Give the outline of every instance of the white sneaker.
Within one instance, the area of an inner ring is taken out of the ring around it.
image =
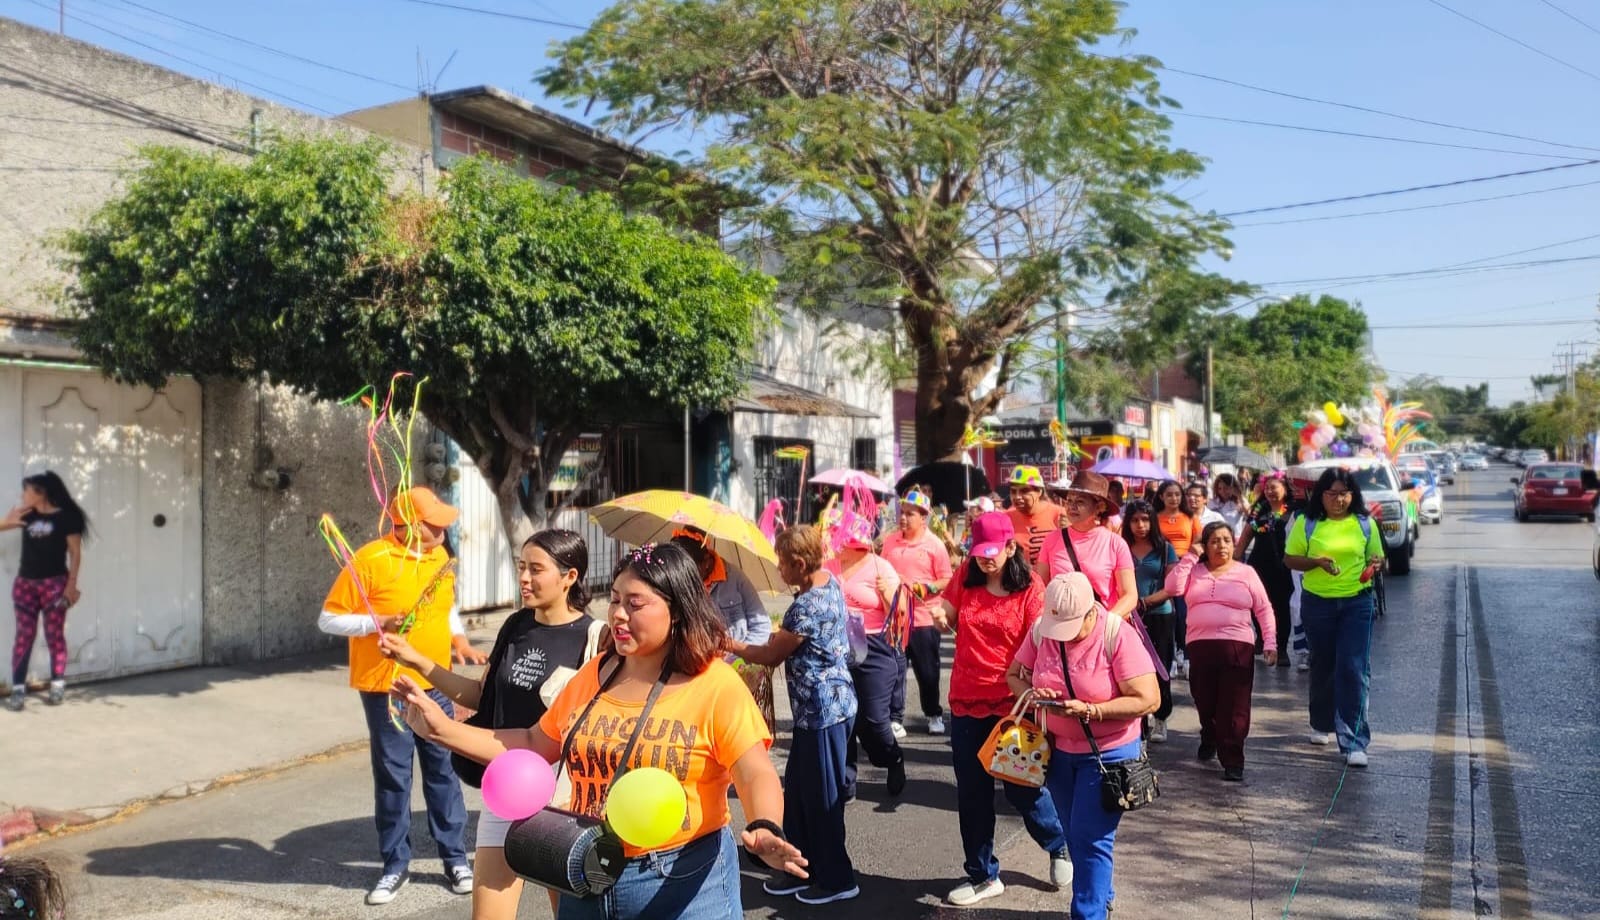
[[[1170,671],[1169,676],[1173,679],[1187,679],[1189,669],[1187,659],[1183,654],[1180,653],[1175,656],[1173,668]]]
[[[1053,855],[1050,859],[1048,877],[1051,884],[1058,890],[1066,890],[1070,888],[1073,876],[1073,870],[1071,862],[1065,854]]]
[[[942,735],[946,734],[947,728],[944,717],[936,716],[929,719],[927,730],[930,735]]]
[[[1357,750],[1348,752],[1346,756],[1346,762],[1349,767],[1364,768],[1368,766],[1368,757],[1366,752]]]
[[[1150,725],[1150,734],[1148,740],[1152,743],[1166,743],[1168,740],[1168,729],[1166,720],[1158,718],[1152,718]]]
[[[1296,667],[1298,671],[1305,672],[1309,671],[1310,667],[1309,655],[1302,653],[1296,655]]]
[[[1317,732],[1314,731],[1307,736],[1307,740],[1311,744],[1319,746],[1326,746],[1332,743],[1333,739],[1333,733]]]
[[[896,740],[902,740],[907,737],[907,733],[902,723],[898,722],[891,722],[891,733]]]
[[[952,891],[947,895],[947,902],[955,906],[970,906],[998,896],[1004,893],[1005,885],[997,878],[989,880],[977,885],[967,882]]]

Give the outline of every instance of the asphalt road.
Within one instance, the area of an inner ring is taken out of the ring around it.
[[[1155,807],[1125,818],[1117,844],[1117,912],[1122,918],[1378,918],[1409,917],[1600,918],[1600,730],[1583,702],[1600,696],[1600,588],[1589,568],[1592,528],[1576,522],[1515,523],[1510,512],[1509,467],[1464,475],[1448,492],[1444,524],[1424,528],[1413,576],[1389,579],[1389,615],[1376,626],[1371,717],[1375,736],[1370,769],[1347,771],[1332,752],[1305,744],[1305,676],[1291,669],[1259,669],[1246,784],[1221,784],[1216,767],[1193,761],[1196,723],[1181,684],[1172,743],[1153,748],[1165,794]],[[135,920],[339,918],[355,916],[465,920],[469,902],[446,892],[417,801],[415,883],[387,908],[366,908],[360,900],[376,871],[366,755],[357,752],[148,810],[116,824],[52,841],[38,850],[64,870],[75,916]],[[861,799],[850,809],[850,849],[862,878],[863,898],[837,908],[808,908],[762,895],[758,877],[748,872],[743,897],[748,918],[852,916],[1017,918],[1066,911],[1066,897],[1041,885],[1046,861],[1003,807],[997,836],[1008,894],[969,911],[940,906],[940,898],[959,881],[960,854],[947,744],[923,733],[913,717],[908,790],[898,802],[884,796],[881,771],[865,770]],[[526,895],[520,918],[548,917],[544,896]],[[151,757],[184,756],[151,740]]]

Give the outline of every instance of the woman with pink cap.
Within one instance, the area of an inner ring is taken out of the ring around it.
[[[892,598],[902,582],[892,566],[874,551],[871,518],[846,511],[838,524],[843,536],[837,554],[823,565],[838,580],[843,589],[849,615],[861,618],[868,636],[868,648],[865,658],[851,668],[858,702],[858,713],[847,749],[845,780],[845,800],[852,800],[856,793],[858,746],[865,749],[871,764],[888,769],[887,790],[892,797],[902,793],[906,780],[903,753],[892,729],[890,713],[896,680],[904,681],[904,645],[892,642],[884,635]]]
[[[978,515],[973,524],[974,543],[971,554],[951,580],[934,615],[935,625],[947,631],[957,627],[949,696],[952,719],[950,734],[966,880],[946,896],[954,906],[969,906],[1004,893],[994,849],[995,814],[994,780],[978,753],[996,724],[1015,707],[1016,698],[1005,677],[1017,650],[1038,619],[1044,603],[1044,585],[1031,571],[1009,515],[1000,511]],[[1031,837],[1049,856],[1049,881],[1058,888],[1069,884],[1071,869],[1066,853],[1066,836],[1050,795],[1043,789],[1002,782],[1004,796],[1021,817]]]
[[[1038,698],[1062,701],[1047,717],[1053,748],[1045,783],[1064,827],[1073,870],[1071,911],[1072,920],[1105,920],[1113,893],[1112,850],[1121,813],[1102,806],[1100,765],[1138,758],[1142,753],[1141,718],[1157,709],[1160,698],[1154,663],[1135,632],[1097,602],[1088,580],[1082,573],[1074,572],[1054,578],[1047,587],[1044,611],[1028,636],[1021,643],[1006,678],[1011,691],[1019,695],[1031,690]],[[1086,718],[1095,744],[1083,727]]]

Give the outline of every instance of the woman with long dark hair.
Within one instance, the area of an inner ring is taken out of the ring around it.
[[[475,680],[453,672],[417,651],[397,633],[383,633],[379,648],[419,673],[454,703],[476,711],[466,723],[487,739],[500,729],[530,729],[539,722],[551,703],[582,666],[597,653],[605,637],[606,624],[587,615],[589,593],[584,584],[589,558],[586,540],[574,531],[553,529],[534,533],[523,545],[516,565],[523,606],[503,623],[482,678]],[[523,881],[507,866],[503,847],[510,823],[485,810],[478,819],[472,920],[513,920],[518,908]],[[468,785],[480,786],[485,763],[456,754],[453,759],[457,775]],[[564,783],[552,803],[565,808],[571,787]]]
[[[967,907],[1004,893],[994,849],[995,814],[994,781],[980,758],[980,750],[997,722],[1012,711],[1017,700],[1005,677],[1011,661],[1043,610],[1044,586],[1028,565],[1025,551],[1015,538],[1013,520],[1005,513],[990,512],[975,519],[973,551],[954,576],[933,619],[940,630],[957,630],[949,696],[952,718],[950,733],[966,881],[946,895],[950,904]],[[1065,833],[1051,797],[1043,788],[1001,782],[1006,801],[1020,814],[1031,837],[1049,856],[1049,882],[1060,889],[1070,884],[1071,864],[1067,858]]]
[[[783,790],[768,753],[771,739],[757,706],[735,669],[721,658],[726,629],[706,592],[697,567],[685,549],[671,544],[646,544],[624,555],[613,581],[608,616],[615,648],[583,665],[532,729],[504,729],[489,735],[456,723],[408,678],[397,680],[394,693],[407,703],[407,721],[417,733],[483,763],[511,747],[529,748],[568,773],[573,783],[571,810],[599,818],[620,763],[596,753],[636,748],[630,764],[672,764],[687,797],[684,827],[656,848],[623,847],[627,860],[614,886],[601,897],[560,896],[559,920],[742,917],[739,862],[729,823],[728,790],[736,786],[747,820],[739,841],[771,869],[806,878],[805,860],[783,834]]]
[[[1349,767],[1367,767],[1370,732],[1367,716],[1372,626],[1375,613],[1370,579],[1385,557],[1378,526],[1369,517],[1358,478],[1351,470],[1330,467],[1319,478],[1302,513],[1289,530],[1284,561],[1288,568],[1306,573],[1302,582],[1301,617],[1310,653],[1309,712],[1313,744],[1326,745],[1335,737]]]
[[[1294,583],[1290,571],[1284,564],[1287,525],[1292,516],[1290,496],[1284,471],[1276,471],[1263,476],[1258,485],[1260,496],[1252,508],[1237,548],[1237,555],[1245,558],[1256,571],[1266,589],[1273,608],[1276,627],[1277,666],[1287,668],[1290,664],[1287,648],[1292,629],[1290,603]]]
[[[21,560],[12,590],[16,624],[12,653],[11,692],[5,707],[20,712],[25,704],[27,670],[41,615],[50,659],[50,681],[47,703],[58,706],[64,699],[68,653],[65,631],[66,612],[81,599],[80,583],[83,542],[90,526],[86,515],[55,471],[46,471],[22,479],[22,501],[0,521],[0,530],[22,529],[23,533]]]
[[[1173,708],[1170,677],[1175,651],[1175,630],[1173,601],[1164,588],[1167,573],[1180,559],[1155,523],[1156,513],[1151,503],[1136,499],[1125,508],[1122,535],[1132,555],[1139,598],[1136,608],[1161,664],[1169,673],[1165,679],[1157,672],[1161,703],[1149,720],[1147,738],[1153,743],[1168,742],[1168,722]]]

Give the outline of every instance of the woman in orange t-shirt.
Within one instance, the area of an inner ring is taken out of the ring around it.
[[[1165,540],[1172,545],[1175,554],[1181,559],[1199,539],[1201,531],[1200,521],[1186,508],[1182,486],[1176,481],[1168,480],[1161,483],[1156,494],[1157,526]]]
[[[666,681],[640,731],[630,767],[659,767],[677,775],[689,803],[685,823],[676,835],[649,851],[625,845],[628,861],[615,885],[601,897],[561,896],[559,920],[670,918],[684,916],[742,916],[737,854],[729,823],[728,788],[736,786],[748,820],[740,838],[744,847],[771,868],[804,879],[806,859],[783,838],[783,789],[767,752],[772,739],[754,701],[737,672],[720,658],[725,628],[707,596],[694,562],[680,546],[646,544],[624,557],[612,586],[608,618],[616,651],[587,662],[532,729],[506,729],[489,736],[459,727],[409,680],[396,681],[395,692],[407,702],[407,721],[417,733],[485,763],[509,747],[530,748],[554,764],[561,760],[573,783],[572,810],[600,818],[615,770],[613,760],[625,746],[657,682]],[[574,724],[592,701],[593,706],[582,725]]]

